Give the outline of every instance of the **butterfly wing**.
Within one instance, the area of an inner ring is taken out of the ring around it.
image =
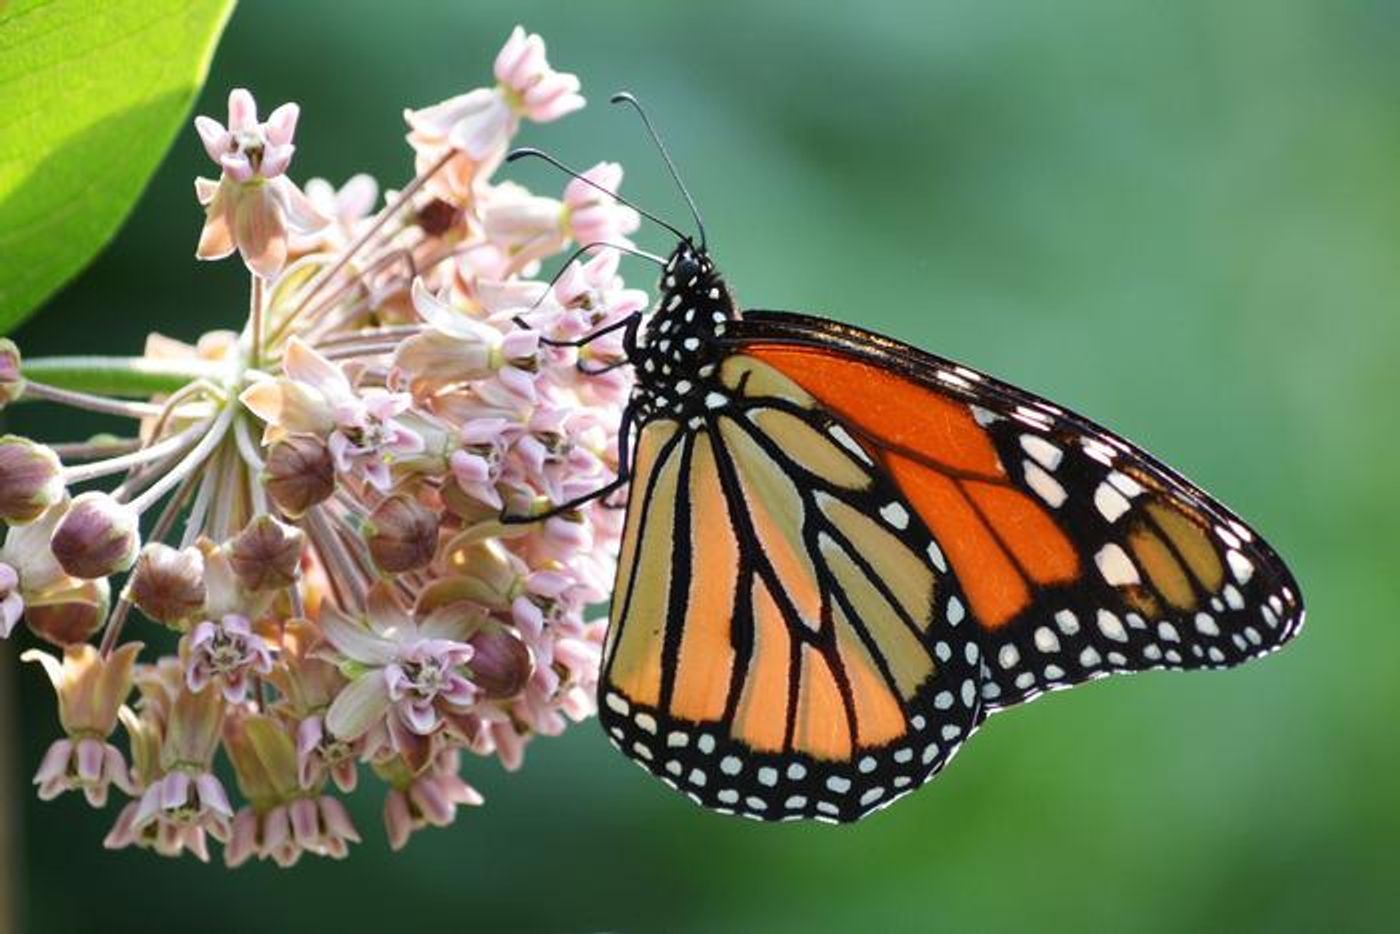
[[[1297,633],[1303,614],[1298,588],[1273,551],[1233,514],[1188,482],[1112,433],[1014,387],[886,338],[833,322],[787,313],[751,312],[730,327],[716,385],[705,390],[703,414],[651,418],[639,430],[621,562],[601,678],[600,716],[615,745],[661,779],[709,808],[765,819],[855,820],[937,774],[988,713],[1085,680],[1153,668],[1222,668],[1273,650]]]
[[[1104,428],[1022,390],[906,345],[847,325],[786,312],[749,312],[733,333],[742,349],[809,389],[825,408],[870,447],[944,554],[947,571],[966,593],[984,655],[982,695],[988,713],[1107,674],[1159,668],[1223,668],[1269,653],[1296,635],[1305,615],[1298,586],[1274,551],[1230,510],[1148,454]]]
[[[853,820],[920,784],[943,766],[980,721],[980,649],[955,582],[938,576],[930,557],[936,546],[920,524],[897,529],[877,518],[901,497],[881,465],[805,391],[759,360],[738,353],[725,360],[703,418],[648,420],[638,434],[623,547],[602,671],[600,718],[617,747],[666,782],[711,809],[767,819]]]

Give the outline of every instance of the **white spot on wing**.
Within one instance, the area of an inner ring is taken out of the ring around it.
[[[1097,486],[1094,496],[1095,506],[1108,522],[1114,522],[1130,509],[1130,503],[1121,492],[1106,482],[1102,482]]]
[[[1020,439],[1022,449],[1042,466],[1048,470],[1056,470],[1063,457],[1063,453],[1061,449],[1041,436],[1032,434],[1021,434]]]
[[[899,502],[891,502],[880,508],[880,515],[894,527],[902,530],[908,527],[909,517],[907,510]]]
[[[1135,585],[1141,582],[1136,566],[1117,543],[1107,543],[1095,556],[1096,565],[1106,582],[1113,586],[1122,586]]]
[[[1023,465],[1026,481],[1032,490],[1043,500],[1053,508],[1057,508],[1063,504],[1067,497],[1067,493],[1060,483],[1038,464],[1030,460],[1024,460]]]

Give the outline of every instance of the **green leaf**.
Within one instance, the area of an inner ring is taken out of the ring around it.
[[[7,333],[93,258],[119,227],[183,123],[206,73],[218,38],[234,0],[0,0],[0,334]]]

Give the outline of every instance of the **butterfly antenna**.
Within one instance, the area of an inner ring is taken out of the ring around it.
[[[706,246],[706,232],[698,209],[690,193],[681,178],[673,160],[649,117],[641,104],[633,94],[623,91],[615,94],[610,99],[611,103],[627,103],[635,109],[668,168],[670,174],[684,198],[696,224],[700,238],[700,246],[703,251]]]
[[[619,203],[631,208],[643,216],[663,227],[683,240],[688,240],[687,236],[672,225],[636,205],[620,195],[591,180],[547,153],[532,147],[522,147],[510,151],[504,159],[509,163],[522,158],[531,157],[543,160],[571,177],[608,196]]]

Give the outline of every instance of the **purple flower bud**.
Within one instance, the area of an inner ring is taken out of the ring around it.
[[[206,598],[203,554],[196,548],[176,549],[160,543],[152,543],[143,548],[132,575],[128,590],[135,605],[153,620],[170,624],[181,622],[201,610]]]
[[[108,612],[110,600],[110,590],[106,580],[84,581],[81,586],[65,593],[62,600],[32,604],[25,608],[25,620],[28,627],[36,636],[56,646],[65,647],[83,644],[102,627]]]
[[[400,573],[421,568],[429,564],[436,554],[439,530],[439,519],[437,514],[410,497],[394,496],[381,503],[369,517],[364,533],[371,555],[382,570],[392,573]]]
[[[129,569],[136,559],[139,546],[139,516],[130,506],[119,503],[105,492],[87,492],[76,497],[55,529],[51,542],[53,554],[65,571],[72,576],[87,579],[100,578]]]
[[[269,497],[289,516],[299,516],[315,505],[329,498],[335,489],[335,470],[333,460],[325,442],[311,435],[294,435],[274,445],[269,452],[263,482]]]
[[[254,518],[228,546],[228,558],[241,585],[251,591],[275,590],[291,586],[298,578],[305,537],[299,529],[285,524],[268,515],[259,515]]]
[[[519,637],[503,626],[491,626],[472,637],[468,642],[475,650],[469,664],[472,682],[490,699],[503,699],[516,696],[523,691],[533,671],[534,664],[531,651]]]
[[[61,465],[57,456],[51,449],[21,437],[8,435],[0,438],[0,518],[11,523],[27,523],[36,519],[63,497],[64,493]],[[4,395],[4,376],[0,373],[0,400]],[[0,342],[0,360],[3,360],[3,342]]]
[[[21,356],[18,348],[11,340],[0,338],[0,408],[20,398],[24,389],[24,380],[21,374]]]

